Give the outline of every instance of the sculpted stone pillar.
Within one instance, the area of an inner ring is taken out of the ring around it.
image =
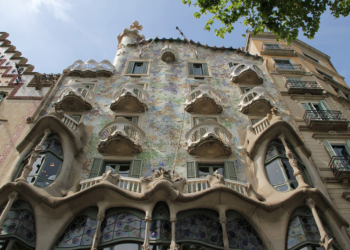
[[[97,226],[95,231],[95,235],[94,236],[92,245],[91,250],[97,250],[97,249],[100,239],[101,225],[103,221],[105,216],[104,211],[103,212],[103,213],[98,212],[100,213],[97,216]]]
[[[0,233],[2,230],[2,226],[14,201],[17,200],[18,196],[18,192],[14,191],[13,192],[9,194],[8,198],[9,198],[8,202],[2,213],[0,217]]]
[[[150,223],[152,220],[152,218],[151,217],[146,215],[145,218],[145,224],[146,222],[145,229],[145,237],[144,244],[141,246],[143,250],[150,250],[149,237]]]
[[[37,159],[39,158],[39,154],[37,152],[33,152],[29,160],[29,163],[24,167],[20,177],[15,180],[15,182],[23,182],[28,183],[27,179],[29,175],[33,168],[32,166]]]
[[[177,220],[176,217],[170,219],[171,225],[172,226],[171,230],[172,234],[171,232],[172,237],[171,238],[171,242],[170,249],[167,250],[179,250],[180,248],[180,246],[176,244],[176,235],[175,237],[176,229],[176,224]]]
[[[44,135],[39,144],[36,146],[35,151],[39,151],[43,149],[43,145],[47,138],[52,132],[53,131],[49,128],[48,128],[44,130]]]
[[[224,246],[224,250],[229,250],[229,243],[226,227],[227,220],[225,214],[221,214],[223,215],[220,215],[220,221],[222,228],[223,240]]]
[[[316,209],[314,200],[310,197],[306,199],[306,204],[310,209],[311,210],[317,226],[320,234],[321,238],[320,246],[325,250],[333,250],[331,243],[333,240],[334,239],[330,239],[325,230],[319,217]]]
[[[278,138],[281,140],[285,148],[286,154],[292,167],[293,168],[294,176],[295,176],[297,181],[298,181],[298,188],[309,188],[309,186],[310,185],[306,184],[300,171],[297,164],[297,161],[294,157],[292,152],[288,147],[285,140],[285,137],[282,133]]]

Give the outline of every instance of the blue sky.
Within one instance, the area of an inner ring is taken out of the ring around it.
[[[242,47],[246,44],[242,35],[247,28],[239,23],[234,24],[235,30],[224,39],[216,37],[213,31],[209,32],[203,29],[207,16],[197,19],[192,16],[196,9],[183,4],[180,0],[154,0],[150,1],[136,0],[93,0],[13,0],[9,1],[1,0],[0,5],[2,12],[0,19],[0,31],[4,31],[10,34],[9,39],[27,59],[29,63],[35,66],[35,71],[43,73],[59,73],[78,59],[85,61],[91,59],[98,61],[107,59],[112,62],[117,50],[117,35],[130,25],[134,20],[138,20],[144,27],[141,33],[148,38],[160,37],[175,38],[180,36],[175,27],[178,26],[188,38],[208,45]],[[350,72],[347,61],[350,56],[350,51],[347,47],[350,36],[350,17],[336,19],[327,13],[322,17],[320,30],[313,41],[299,35],[299,39],[329,55],[339,74],[344,76],[347,83],[350,84]]]

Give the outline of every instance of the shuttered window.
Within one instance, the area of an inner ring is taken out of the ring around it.
[[[226,179],[234,180],[238,180],[237,176],[237,172],[235,166],[234,161],[226,161],[224,164],[224,175]]]
[[[138,159],[133,159],[135,160],[132,160],[131,164],[130,173],[130,177],[136,178],[140,178],[141,177],[142,165],[142,160]]]
[[[193,161],[189,161],[188,163],[187,161],[187,178],[198,178],[199,175],[199,171],[197,162]]]
[[[189,75],[198,76],[209,76],[209,72],[207,63],[188,63],[188,65]]]
[[[140,62],[130,61],[128,65],[127,74],[141,75],[148,74],[148,68],[149,62]]]
[[[187,163],[187,178],[204,178],[209,175],[213,175],[216,171],[227,179],[234,180],[238,180],[237,176],[237,172],[235,166],[234,161],[225,161],[223,165],[218,164],[212,165],[213,164],[207,165],[198,165],[198,163],[194,161],[190,161],[188,162]]]
[[[105,165],[104,160],[101,158],[94,158],[91,169],[89,176],[89,178],[92,178],[97,177],[101,175],[104,167]]]
[[[138,118],[138,116],[132,117],[121,116],[117,116],[114,118],[122,117],[137,125],[138,123],[139,116]]]

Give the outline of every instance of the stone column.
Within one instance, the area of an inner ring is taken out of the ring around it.
[[[224,250],[229,250],[229,243],[226,227],[227,220],[225,214],[224,214],[220,216],[220,221],[222,228],[223,240],[224,246]]]
[[[152,220],[152,218],[148,216],[146,216],[145,219],[146,224],[145,231],[145,235],[144,244],[141,246],[143,250],[150,250],[149,237],[150,223]]]
[[[52,132],[53,131],[49,128],[48,128],[44,130],[44,135],[39,144],[36,146],[35,151],[39,151],[43,149],[43,145],[47,138]]]
[[[105,216],[104,211],[102,212],[104,213],[99,213],[97,216],[97,226],[95,231],[95,235],[94,236],[92,245],[91,250],[97,250],[97,249],[100,239],[101,225],[103,221]]]
[[[176,221],[177,223],[176,216],[175,218],[171,218],[170,223],[171,221],[171,242],[170,249],[168,250],[177,250],[179,249],[179,245],[176,244],[176,235],[175,237],[176,229]]]
[[[20,177],[15,180],[15,182],[23,182],[28,183],[27,179],[29,175],[33,168],[32,166],[37,159],[39,158],[39,154],[37,152],[33,152],[29,160],[29,163],[24,167]]]
[[[297,164],[297,161],[294,157],[292,152],[288,147],[285,140],[285,137],[282,133],[278,138],[281,140],[285,148],[286,154],[292,167],[293,168],[294,176],[295,176],[297,181],[298,181],[298,188],[308,188],[311,187],[307,184],[306,184],[300,171]]]
[[[311,210],[317,226],[321,237],[320,246],[325,250],[333,250],[331,243],[333,240],[334,239],[330,239],[325,230],[319,217],[316,209],[314,200],[310,197],[306,199],[306,204],[310,209]]]
[[[17,200],[19,194],[17,193],[19,192],[14,191],[13,192],[9,194],[8,198],[9,198],[8,202],[0,217],[0,232],[2,232],[2,226],[14,201]]]

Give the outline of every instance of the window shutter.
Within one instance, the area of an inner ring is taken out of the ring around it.
[[[0,95],[0,104],[5,97],[5,95],[1,94]]]
[[[138,123],[138,117],[132,117],[131,122],[137,125]]]
[[[310,110],[311,110],[311,109],[308,103],[302,103],[303,108],[307,111]]]
[[[194,72],[193,63],[188,63],[189,76],[190,75],[194,75]]]
[[[209,76],[208,68],[207,63],[203,63],[202,66],[202,74],[206,76]]]
[[[101,158],[94,158],[90,172],[89,177],[90,178],[92,178],[100,176],[105,165],[104,160]]]
[[[135,62],[129,62],[128,71],[127,69],[127,74],[133,74],[133,70],[134,68]]]
[[[323,144],[326,150],[331,158],[334,156],[337,156],[330,143],[328,143],[330,142],[326,140],[322,142],[324,143]]]
[[[234,161],[225,161],[224,166],[224,172],[225,178],[232,180],[237,180],[236,168],[235,167]]]
[[[136,178],[140,178],[141,176],[142,164],[142,160],[138,159],[134,159],[136,160],[132,160],[131,166],[130,169],[130,177]]]
[[[118,174],[120,169],[120,164],[116,164],[114,167],[114,174]]]
[[[344,144],[346,152],[348,155],[349,157],[350,155],[350,141],[348,141],[350,140],[346,141],[345,146]]]
[[[199,174],[198,166],[197,162],[193,161],[189,161],[188,163],[187,161],[187,178],[198,178]]]
[[[150,63],[146,62],[143,62],[142,69],[142,74],[147,74],[148,70],[148,64]]]
[[[231,69],[234,65],[233,62],[229,62],[229,66]]]
[[[319,102],[319,106],[321,110],[328,111],[326,110],[331,110],[328,105],[324,100],[323,100]]]

